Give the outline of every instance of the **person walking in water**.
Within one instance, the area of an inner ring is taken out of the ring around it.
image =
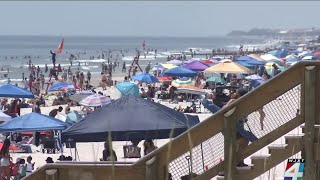
[[[50,50],[50,52],[52,55],[52,62],[55,69],[56,57],[56,53],[54,51]]]

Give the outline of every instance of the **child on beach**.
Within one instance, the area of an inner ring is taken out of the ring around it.
[[[34,170],[34,167],[35,163],[32,163],[32,157],[30,156],[27,157],[26,172],[26,176],[30,175],[31,173],[32,175],[32,171]]]

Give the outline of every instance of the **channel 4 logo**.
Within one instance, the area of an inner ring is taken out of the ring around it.
[[[284,180],[302,180],[304,169],[305,160],[303,159],[288,159],[286,169],[284,176]]]

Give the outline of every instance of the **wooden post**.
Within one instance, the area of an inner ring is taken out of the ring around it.
[[[58,175],[57,169],[49,169],[51,170],[46,170],[46,180],[59,180]]]
[[[317,73],[315,66],[306,66],[305,73],[304,94],[305,94],[304,99],[305,100],[304,105],[305,130],[304,141],[304,149],[305,155],[304,153],[305,161],[305,170],[303,179],[306,180],[315,180],[316,171],[315,170],[314,149],[314,142],[315,138],[314,137],[315,129],[314,129],[316,114],[316,77]]]
[[[153,158],[146,162],[146,180],[157,180],[157,162],[156,158],[158,157],[153,157]]]
[[[233,115],[235,108],[233,108],[225,114],[224,115],[224,172],[225,180],[235,180],[236,178],[236,163],[237,165],[236,158],[237,151],[236,150],[237,143],[236,145],[236,125],[237,121],[233,118],[231,117],[235,117]]]

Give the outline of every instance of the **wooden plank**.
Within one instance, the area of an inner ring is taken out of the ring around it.
[[[315,129],[314,129],[316,114],[316,80],[317,72],[315,66],[306,66],[305,73],[305,86],[303,87],[305,90],[305,105],[304,107],[305,111],[304,115],[305,121],[305,134],[304,138],[305,168],[304,179],[309,180],[311,180],[315,178],[315,170],[314,149],[314,135]]]
[[[290,157],[302,150],[303,145],[302,141],[299,143],[289,144],[287,148],[282,151],[282,153],[275,153],[266,159],[265,163],[263,163],[263,166],[254,166],[253,169],[245,173],[241,173],[237,178],[237,180],[247,180],[256,178],[260,175],[274,167]]]
[[[228,180],[232,180],[236,179],[236,167],[237,163],[236,159],[237,153],[236,148],[237,144],[236,139],[236,123],[237,123],[234,112],[236,109],[235,107],[225,114],[224,127],[224,169],[225,179]]]
[[[249,145],[248,147],[239,152],[238,160],[242,160],[246,158],[254,153],[260,149],[271,143],[288,133],[293,130],[297,127],[304,123],[304,120],[302,116],[297,116],[288,122],[279,127],[271,132],[262,137],[258,140]]]

